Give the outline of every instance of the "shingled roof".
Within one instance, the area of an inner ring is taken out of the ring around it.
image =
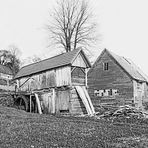
[[[11,75],[13,75],[13,74],[10,68],[1,64],[0,65],[0,73]]]
[[[62,54],[46,59],[39,62],[35,63],[22,67],[15,77],[14,79],[15,79],[27,76],[41,72],[55,68],[56,68],[72,64],[74,60],[80,52],[82,53],[84,57],[88,64],[88,67],[90,67],[90,64],[83,51],[79,48],[80,49],[73,50],[73,51]]]
[[[98,62],[104,53],[107,52],[108,54],[120,67],[133,79],[140,81],[148,82],[148,78],[147,75],[144,74],[141,69],[137,66],[130,60],[124,57],[118,55],[106,49],[104,49],[98,58],[95,63]]]

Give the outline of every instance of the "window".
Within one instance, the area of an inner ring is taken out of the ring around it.
[[[103,89],[101,90],[94,90],[94,95],[99,97],[110,96],[118,96],[119,95],[119,91],[116,89]]]
[[[105,63],[103,63],[103,70],[107,71],[109,68],[109,63],[107,62]]]
[[[112,89],[110,89],[109,94],[111,97],[113,94]]]

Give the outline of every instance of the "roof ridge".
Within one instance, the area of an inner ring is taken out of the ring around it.
[[[126,58],[122,56],[118,55],[111,51],[107,50],[108,52],[118,63],[129,75],[135,79],[145,81],[146,81],[148,80],[144,77],[146,76],[142,76],[144,75],[140,73],[142,72],[143,74],[143,71],[138,69],[141,69],[135,64],[133,64],[135,63],[131,61],[131,62]],[[121,62],[120,59],[116,59],[119,58],[121,58],[121,60],[125,60],[123,62],[125,61],[129,64],[130,68],[134,70],[137,74],[139,74],[140,77],[136,76],[138,75],[134,75],[130,72],[129,71],[126,67],[124,67],[126,66],[121,64],[125,64]],[[115,57],[116,56],[118,57]]]

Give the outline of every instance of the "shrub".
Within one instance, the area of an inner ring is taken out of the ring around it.
[[[148,110],[148,102],[144,102],[143,105],[145,110]]]

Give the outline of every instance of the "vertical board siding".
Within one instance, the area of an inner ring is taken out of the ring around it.
[[[137,108],[141,108],[142,109],[143,108],[143,104],[144,102],[148,102],[147,86],[148,85],[144,82],[138,82],[134,80],[133,81],[134,95],[134,101],[135,105]]]
[[[53,105],[53,101],[55,100],[52,99],[53,95],[52,92],[47,92],[49,93],[45,93],[41,95],[40,96],[42,101],[41,101],[43,113],[53,113],[53,109],[54,109]]]
[[[55,70],[50,70],[52,71],[47,71],[46,74],[46,87],[52,87],[57,86],[56,81],[56,74]]]
[[[24,91],[29,91],[38,89],[38,90],[40,89],[54,87],[67,86],[71,84],[71,68],[67,66],[66,67],[58,68],[54,70],[49,70],[51,71],[44,72],[37,74],[34,75],[30,77],[30,80],[29,77],[25,77],[20,79],[18,84],[20,85],[18,86],[17,86],[19,90]],[[29,79],[28,80],[28,81],[25,80]],[[26,83],[23,82],[27,81],[26,82]],[[21,86],[20,88],[18,87]]]
[[[65,111],[65,110],[69,110],[69,105],[70,95],[70,91],[68,90],[64,90],[62,91],[58,90],[56,94],[56,112]]]
[[[144,85],[144,102],[148,102],[148,84],[146,83],[142,84]]]
[[[64,67],[56,69],[56,79],[57,87],[63,86],[67,86],[71,84],[71,67],[67,66],[65,67]]]

